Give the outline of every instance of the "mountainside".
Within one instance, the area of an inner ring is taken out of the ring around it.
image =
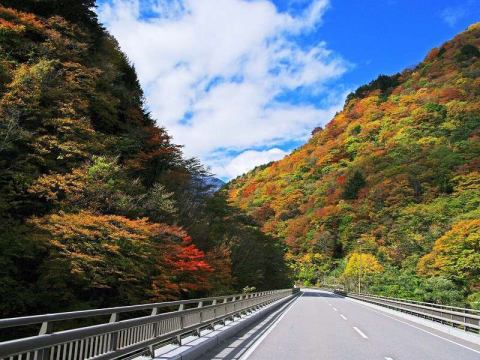
[[[258,231],[255,223],[228,207],[224,198],[212,195],[211,185],[217,186],[217,182],[198,181],[210,176],[196,160],[184,158],[180,147],[172,143],[166,130],[158,126],[143,106],[143,95],[134,69],[115,41],[98,23],[92,8],[94,0],[0,0],[0,299],[0,317],[92,307],[119,305],[237,291],[247,285],[263,289],[289,286],[286,270],[282,276],[270,276],[272,266],[283,269],[283,249],[269,237]],[[230,233],[220,233],[213,230],[228,225]]]
[[[463,304],[480,307],[480,24],[476,23],[441,47],[433,49],[420,65],[392,76],[381,76],[348,96],[343,110],[323,129],[317,128],[308,143],[281,160],[255,169],[229,183],[227,191],[231,204],[249,213],[262,228],[263,232],[282,239],[288,248],[287,258],[299,281],[313,283],[318,281],[341,282],[357,288],[359,279],[364,283],[362,290],[439,302]]]

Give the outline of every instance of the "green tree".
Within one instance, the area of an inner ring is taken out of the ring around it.
[[[352,200],[357,198],[358,193],[366,184],[365,180],[361,172],[357,170],[354,173],[347,181],[346,184],[343,194],[343,198],[345,199]]]

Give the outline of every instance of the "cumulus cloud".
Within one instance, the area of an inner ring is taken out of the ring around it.
[[[299,13],[279,12],[273,3],[267,0],[103,0],[98,8],[99,18],[116,38],[135,66],[146,95],[148,108],[160,124],[168,129],[177,143],[185,145],[185,155],[199,157],[222,178],[233,177],[264,161],[269,161],[281,152],[286,142],[305,138],[314,126],[326,123],[340,106],[343,96],[332,97],[328,81],[340,76],[347,69],[347,64],[329,50],[322,40],[307,46],[300,38],[319,25],[328,4],[328,0],[314,0]],[[293,101],[284,95],[299,91],[324,99],[315,104]],[[254,150],[260,148],[270,148],[266,151]]]
[[[233,178],[250,170],[259,165],[268,163],[282,158],[289,153],[279,148],[273,148],[271,149],[262,151],[252,150],[248,150],[241,153],[229,161],[228,164],[219,164],[219,170],[215,164],[213,164],[212,170],[222,172],[227,178]]]

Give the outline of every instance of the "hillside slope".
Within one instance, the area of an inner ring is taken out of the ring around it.
[[[299,281],[314,282],[327,278],[357,286],[359,276],[372,291],[433,301],[463,303],[467,295],[471,306],[480,306],[480,30],[480,24],[474,24],[450,41],[431,51],[421,64],[393,76],[382,76],[349,95],[344,107],[324,129],[317,129],[307,143],[282,160],[255,169],[228,184],[228,195],[231,203],[252,215],[266,233],[283,239],[289,250],[288,257]]]
[[[143,106],[143,96],[135,71],[115,41],[98,23],[92,8],[94,0],[0,0],[0,299],[0,317],[101,306],[126,305],[141,302],[237,291],[247,285],[262,289],[287,286],[289,278],[269,276],[271,264],[283,268],[282,249],[268,237],[262,234],[248,218],[241,218],[231,211],[222,197],[213,197],[210,187],[205,180],[206,172],[197,160],[184,158],[180,147],[172,143],[166,130],[158,126]],[[210,231],[199,225],[208,224],[222,226],[226,223],[243,237],[239,238]],[[245,260],[246,249],[255,251]]]

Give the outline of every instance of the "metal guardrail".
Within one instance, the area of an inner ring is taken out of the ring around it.
[[[480,333],[480,310],[470,309],[422,302],[364,294],[350,293],[338,294],[346,296],[351,298],[367,302],[420,317],[428,319],[475,333]]]
[[[214,325],[258,309],[278,300],[298,293],[299,289],[279,290],[188,300],[109,308],[12,318],[0,319],[0,329],[10,328],[35,324],[41,325],[39,335],[7,341],[0,343],[0,360],[84,360],[88,359],[101,360],[125,358],[148,351],[153,354],[155,346],[161,343],[172,342],[181,342],[181,337],[191,333],[200,334],[200,330]],[[100,316],[110,316],[109,322],[55,332],[54,323],[67,320],[91,318]],[[119,318],[121,314],[137,311],[150,311],[150,315],[121,320]]]

